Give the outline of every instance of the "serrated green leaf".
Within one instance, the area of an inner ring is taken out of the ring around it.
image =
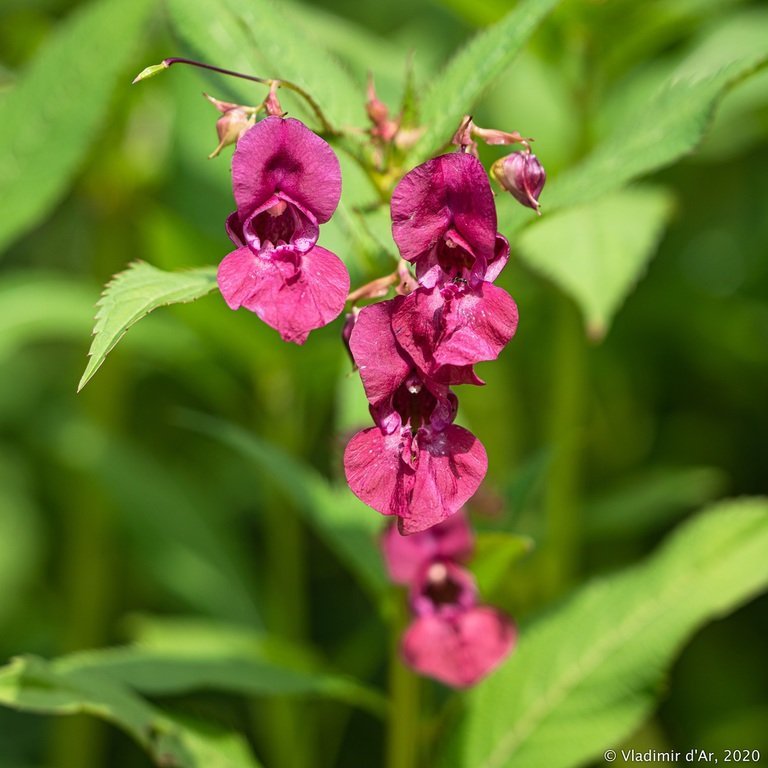
[[[124,271],[115,276],[107,286],[98,304],[94,337],[89,353],[90,358],[78,387],[79,392],[90,379],[129,328],[153,310],[161,306],[193,301],[207,294],[216,288],[216,267],[210,267],[192,269],[180,272],[166,272],[143,262],[134,262]]]
[[[240,66],[244,58],[245,72],[263,77],[288,80],[303,88],[318,104],[335,129],[361,122],[363,118],[363,90],[317,40],[305,34],[300,24],[291,21],[291,9],[279,7],[270,0],[255,0],[245,3],[228,0],[201,0],[192,4],[185,0],[170,0],[169,5],[173,22],[186,44],[206,60],[228,68]],[[258,103],[267,95],[263,88],[259,91],[235,83],[231,85],[240,93],[251,95],[245,103]],[[302,100],[293,100],[293,104],[317,128],[323,128]]]
[[[680,528],[650,560],[621,574],[593,582],[525,633],[513,658],[469,695],[466,713],[455,740],[445,752],[443,764],[474,768],[568,768],[585,764],[629,735],[653,707],[661,675],[687,638],[708,621],[733,610],[768,587],[768,500],[755,498],[720,503]]]
[[[701,140],[710,124],[719,101],[733,87],[768,64],[768,45],[759,53],[753,53],[710,74],[699,72],[698,77],[674,75],[650,100],[634,104],[612,133],[586,160],[565,172],[551,184],[542,196],[543,210],[548,211],[568,205],[579,204],[594,200],[640,176],[665,167],[694,149]]]
[[[545,16],[558,4],[559,0],[523,0],[516,7],[497,23],[475,36],[447,65],[443,72],[434,80],[423,101],[421,115],[426,131],[413,153],[419,157],[425,157],[448,143],[456,130],[463,115],[471,111],[482,94],[511,62]]]
[[[672,197],[663,190],[654,188],[636,188],[622,191],[588,205],[581,205],[545,217],[536,225],[523,232],[517,243],[521,257],[530,267],[548,277],[577,301],[584,315],[590,335],[598,339],[606,333],[613,316],[642,274],[654,252],[672,210]]]
[[[360,580],[363,585],[379,600],[386,593],[388,584],[384,571],[381,555],[375,543],[382,524],[382,518],[352,495],[346,486],[335,487],[312,468],[302,464],[253,434],[227,422],[194,413],[187,413],[184,420],[190,427],[213,437],[230,446],[255,465],[279,487],[292,500],[307,522]]]
[[[110,722],[128,733],[146,750],[158,765],[173,765],[179,768],[259,768],[242,737],[207,726],[201,727],[169,716],[108,676],[86,671],[58,670],[55,664],[30,656],[17,658],[0,670],[0,704],[25,712],[62,715],[85,713]]]
[[[141,32],[152,4],[147,0],[99,0],[74,12],[62,25],[11,89],[0,101],[0,198],[3,202],[3,214],[0,218],[0,250],[35,224],[60,197],[82,160],[110,105],[110,94],[118,77],[132,59],[141,40]]]

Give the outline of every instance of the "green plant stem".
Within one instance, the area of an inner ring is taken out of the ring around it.
[[[263,528],[265,544],[265,569],[266,623],[274,636],[301,643],[306,641],[307,630],[306,569],[306,540],[299,514],[290,501],[274,487],[265,498],[263,514]],[[271,697],[266,705],[255,710],[254,724],[266,741],[271,759],[265,761],[270,765],[292,768],[312,768],[315,737],[314,719],[306,703],[290,697]],[[295,407],[294,376],[281,379],[285,398],[272,398],[269,389],[272,384],[262,379],[259,372],[255,372],[254,383],[259,401],[270,404],[265,437],[291,454],[302,444],[302,412]]]
[[[116,578],[114,569],[116,560],[112,501],[94,477],[91,464],[73,464],[64,471],[58,485],[61,499],[65,500],[63,538],[59,548],[61,555],[61,598],[64,622],[59,638],[59,653],[65,653],[103,646],[108,638]],[[76,765],[80,768],[94,768],[103,764],[106,741],[106,725],[90,717],[80,717],[57,720],[52,733],[50,756],[52,766]],[[78,400],[85,418],[116,430],[119,422],[123,388],[120,367],[117,363],[105,373],[101,386],[93,389]]]
[[[409,614],[405,596],[398,603],[391,639],[389,673],[390,703],[391,707],[388,731],[386,768],[418,768],[420,721],[420,679],[401,661],[400,648],[401,638],[409,618]]]
[[[547,530],[544,556],[542,585],[545,598],[551,598],[559,594],[570,585],[578,573],[581,547],[580,477],[582,461],[586,379],[586,342],[580,316],[570,300],[559,297],[555,320],[555,335],[549,409],[548,443],[553,446],[555,454],[545,493],[544,504]]]

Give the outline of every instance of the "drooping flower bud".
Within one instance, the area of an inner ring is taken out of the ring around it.
[[[263,103],[265,111],[268,116],[272,116],[283,117],[285,114],[280,103],[277,93],[280,83],[278,80],[271,80],[268,95]]]
[[[359,313],[359,309],[353,307],[351,312],[346,313],[342,327],[342,341],[352,361],[355,371],[357,367],[350,347],[350,339]]]
[[[388,143],[392,141],[400,128],[400,119],[390,119],[388,107],[377,97],[373,77],[369,72],[367,91],[366,111],[369,118],[373,125],[371,129],[371,136],[376,139],[384,143]]]
[[[546,180],[546,174],[543,167],[535,155],[527,151],[513,153],[496,161],[491,168],[491,173],[498,183],[522,204],[533,209],[540,214],[540,204],[538,200]]]
[[[217,121],[216,126],[219,144],[209,156],[210,159],[216,157],[224,147],[235,144],[242,134],[254,125],[255,112],[253,108],[233,103],[221,101],[207,94],[203,95],[210,101],[222,115]]]

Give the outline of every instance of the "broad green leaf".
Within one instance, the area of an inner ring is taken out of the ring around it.
[[[623,484],[619,488],[606,491],[586,505],[584,518],[586,535],[595,539],[616,538],[627,538],[640,535],[658,529],[686,512],[712,500],[721,494],[726,484],[726,478],[722,470],[714,467],[687,467],[681,468],[657,469]]]
[[[623,573],[596,581],[579,590],[572,598],[524,633],[520,646],[508,662],[468,696],[467,710],[454,743],[446,750],[444,764],[475,768],[571,768],[597,758],[608,747],[615,747],[637,727],[654,705],[662,674],[688,638],[707,621],[725,615],[768,587],[768,500],[757,498],[728,501],[713,507],[679,529],[648,561]]]
[[[53,664],[60,673],[98,673],[139,692],[152,696],[174,695],[196,690],[219,690],[254,696],[281,695],[311,695],[343,701],[379,714],[386,712],[386,700],[378,694],[347,678],[321,670],[318,665],[299,663],[288,654],[281,654],[274,641],[270,644],[259,642],[234,650],[219,647],[214,633],[208,632],[208,647],[191,648],[188,643],[183,649],[154,650],[137,647],[116,648],[78,653],[58,660]]]
[[[216,288],[216,270],[212,267],[192,269],[180,272],[165,272],[141,261],[132,263],[125,271],[115,276],[107,286],[98,304],[93,342],[89,351],[89,360],[78,387],[79,392],[103,363],[107,355],[116,345],[130,327],[154,309],[171,304],[190,302],[207,294]]]
[[[667,166],[696,147],[703,137],[711,122],[718,103],[729,90],[768,64],[768,44],[761,53],[753,53],[706,76],[674,76],[650,99],[641,104],[635,103],[611,134],[589,157],[554,180],[542,196],[543,209],[547,212],[566,205],[581,204],[598,198],[640,176]]]
[[[381,517],[353,496],[346,486],[336,488],[312,468],[302,464],[251,433],[232,424],[189,412],[184,419],[186,424],[230,446],[254,464],[288,496],[315,531],[377,598],[381,597],[387,586],[381,555],[376,545],[376,539],[381,526]]]
[[[0,250],[36,223],[60,198],[83,159],[110,106],[110,95],[118,77],[135,55],[146,19],[152,5],[148,0],[99,0],[77,10],[63,23],[11,89],[0,101],[0,194],[3,210],[0,220]]]
[[[427,130],[414,151],[417,156],[425,157],[448,143],[456,130],[463,115],[470,112],[483,93],[512,61],[538,25],[560,0],[523,0],[498,23],[475,36],[447,65],[443,72],[434,80],[423,101],[420,115]]]
[[[474,555],[470,567],[477,581],[480,593],[485,601],[490,601],[490,596],[501,584],[513,565],[533,549],[533,540],[527,537],[500,531],[498,532],[481,532],[476,535]]]
[[[291,81],[305,90],[318,103],[335,130],[363,121],[364,91],[313,35],[306,35],[302,27],[291,19],[291,9],[281,7],[270,0],[252,0],[248,2],[202,0],[191,4],[186,0],[168,0],[173,22],[186,44],[206,61],[230,68],[242,67],[248,73],[267,78],[278,78]],[[236,83],[230,86],[243,96],[244,103],[258,104],[266,95],[265,87],[253,84],[246,86]],[[294,99],[291,103],[319,129],[323,127],[302,99]]]
[[[627,189],[587,205],[581,205],[544,217],[541,222],[523,232],[517,243],[522,259],[532,268],[548,277],[576,300],[585,317],[589,333],[594,338],[600,338],[606,333],[613,316],[643,273],[655,250],[672,210],[672,199],[665,191],[654,188]]]
[[[172,765],[178,768],[259,768],[242,737],[206,726],[199,727],[167,715],[135,694],[131,690],[107,676],[82,670],[59,670],[56,664],[34,657],[18,657],[0,671],[0,704],[22,711],[44,714],[64,715],[85,713],[110,722],[128,733],[143,747],[158,765]]]

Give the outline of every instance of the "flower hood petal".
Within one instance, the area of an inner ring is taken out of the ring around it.
[[[232,163],[232,174],[234,195],[241,221],[244,221],[276,192],[281,192],[314,215],[319,223],[325,223],[337,208],[341,192],[341,172],[338,159],[328,143],[296,119],[271,116],[260,121],[242,135],[237,144]]]

